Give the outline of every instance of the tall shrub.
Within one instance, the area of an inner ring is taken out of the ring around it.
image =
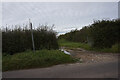
[[[31,33],[30,29],[25,28],[27,29],[16,28],[18,29],[9,30],[9,29],[5,31],[6,30],[2,31],[2,52],[5,53],[12,54],[25,51],[26,50],[32,50],[32,42]],[[42,29],[40,26],[38,29],[34,29],[33,32],[35,45],[35,49],[37,50],[46,49],[50,49],[48,50],[53,49],[58,49],[58,45],[56,37],[56,32],[55,32],[47,26],[42,26]]]

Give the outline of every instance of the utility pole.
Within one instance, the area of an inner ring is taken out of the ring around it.
[[[33,51],[35,54],[35,50],[34,39],[33,34],[32,23],[30,22],[30,18],[29,20],[29,24],[31,31],[32,43],[33,47]]]

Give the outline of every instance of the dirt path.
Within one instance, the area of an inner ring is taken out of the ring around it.
[[[72,57],[79,58],[81,62],[82,61],[84,63],[95,63],[100,62],[113,61],[118,61],[118,54],[116,53],[103,53],[91,51],[88,51],[80,48],[76,48],[70,49],[66,47],[63,47],[61,48],[69,52],[70,52],[70,53]]]
[[[71,53],[72,57],[79,58],[82,60],[82,63],[78,62],[73,64],[66,64],[58,65],[46,68],[42,68],[34,69],[23,70],[11,71],[3,72],[3,78],[118,78],[118,54],[108,53],[102,53],[87,51],[83,49],[78,48],[76,49],[72,49],[72,50],[64,47],[62,48]]]

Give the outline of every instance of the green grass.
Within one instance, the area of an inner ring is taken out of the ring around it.
[[[62,46],[72,48],[83,48],[87,50],[91,50],[92,49],[89,45],[84,43],[74,42],[67,41],[63,39],[62,39],[58,41],[59,45]]]
[[[115,53],[119,53],[120,51],[119,52],[118,47],[120,47],[120,45],[116,44],[114,45],[110,48],[106,48],[102,49],[94,48],[90,46],[89,45],[84,43],[74,42],[67,41],[63,39],[62,39],[57,42],[59,42],[59,46],[63,47],[67,47],[71,49],[72,48],[81,48],[92,51],[101,52],[107,52],[112,53],[110,52]]]
[[[65,54],[62,52],[58,50],[39,50],[41,51],[36,51],[35,55],[32,51],[27,51],[22,53],[18,53],[14,55],[11,55],[3,56],[3,63],[2,67],[3,66],[2,70],[4,71],[13,70],[26,69],[33,68],[37,68],[46,67],[59,64],[67,63],[71,63],[75,62],[75,58],[74,60],[70,55]]]
[[[120,45],[116,44],[114,45],[110,48],[97,49],[95,48],[92,50],[102,52],[115,53],[120,53],[120,50],[118,49],[120,46]]]

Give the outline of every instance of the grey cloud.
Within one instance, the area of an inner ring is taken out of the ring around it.
[[[49,25],[55,24],[55,30],[59,32],[60,33],[67,32],[74,28],[79,28],[79,29],[85,25],[88,25],[92,23],[94,18],[95,20],[108,18],[111,19],[116,19],[118,14],[117,10],[117,1],[116,3],[114,2],[77,2],[60,2],[56,3],[58,2],[51,3],[47,2],[48,3],[38,2],[33,3],[27,2],[28,3],[24,2],[22,3],[18,2],[12,3],[6,2],[8,3],[3,3],[2,7],[3,11],[2,13],[3,15],[2,22],[3,20],[3,26],[5,26],[7,24],[13,25],[17,24],[28,23],[28,19],[31,18],[32,22],[33,22],[34,26],[38,26],[39,22],[40,24],[44,24],[46,23],[51,24]]]

